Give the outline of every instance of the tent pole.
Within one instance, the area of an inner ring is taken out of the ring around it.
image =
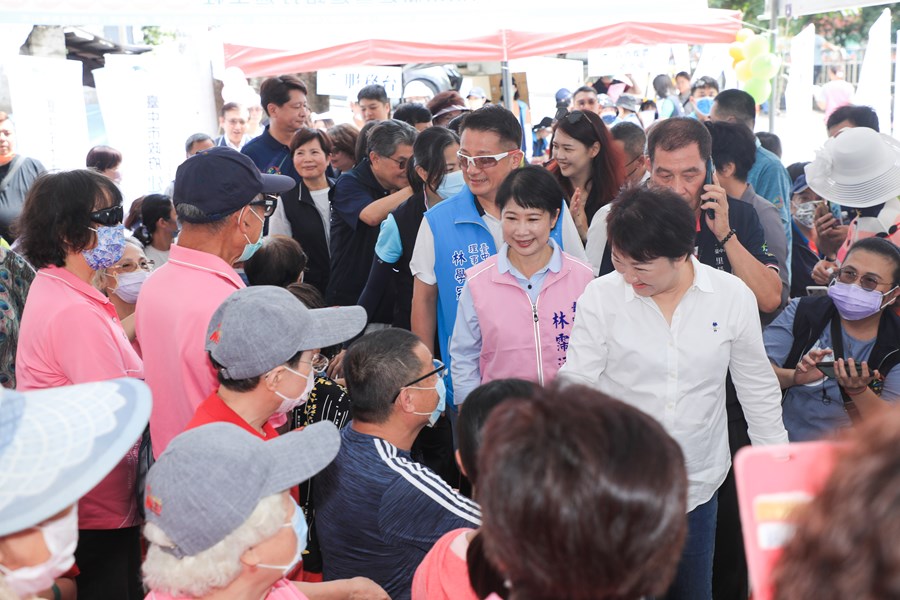
[[[775,117],[777,108],[775,105],[778,98],[777,88],[781,69],[779,68],[772,80],[772,90],[769,102],[769,125],[768,130],[771,134],[775,132]],[[779,4],[779,0],[770,0],[771,6],[770,19],[770,24],[772,33],[770,41],[770,51],[774,56],[777,46],[778,26]]]
[[[507,61],[501,61],[501,77],[504,100],[507,108],[511,111],[516,114],[514,94],[512,86],[512,75]]]

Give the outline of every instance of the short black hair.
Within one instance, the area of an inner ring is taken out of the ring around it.
[[[826,124],[826,129],[829,129],[847,120],[856,127],[867,127],[878,132],[880,131],[878,115],[872,107],[861,105],[845,105],[835,110],[829,117]]]
[[[69,252],[85,251],[94,240],[96,224],[91,221],[90,214],[97,210],[122,205],[123,199],[121,192],[112,180],[96,171],[88,169],[77,169],[68,171],[48,172],[39,176],[28,190],[20,217],[14,222],[13,230],[19,239],[20,251],[36,269],[51,266],[63,267]]]
[[[694,247],[696,217],[688,204],[676,193],[664,188],[648,188],[634,186],[624,189],[612,204],[607,221],[608,239],[614,249],[637,261],[646,262],[659,258],[680,259],[692,254]]]
[[[418,337],[409,331],[399,328],[389,328],[364,335],[351,345],[344,360],[345,381],[352,399],[351,408],[351,419],[367,423],[384,423],[390,417],[393,405],[402,387],[417,377],[423,366],[414,352],[420,342]]]
[[[718,92],[719,88],[718,82],[714,78],[707,76],[702,76],[695,81],[691,86],[691,93],[699,89],[704,89],[711,88]]]
[[[228,102],[222,105],[220,112],[220,116],[224,118],[227,112],[234,110],[241,110],[243,111],[248,110],[244,106],[236,102]]]
[[[741,182],[746,182],[748,173],[755,163],[756,157],[756,148],[754,134],[742,124],[721,121],[715,122],[709,121],[704,123],[711,135],[712,141],[712,158],[717,170],[722,170],[726,164],[734,164],[734,178]]]
[[[516,116],[503,106],[490,104],[466,114],[460,125],[460,137],[468,129],[479,131],[495,132],[500,138],[501,142],[511,146],[511,150],[520,147],[522,139],[522,128]]]
[[[210,353],[206,353],[216,372],[218,381],[221,386],[228,390],[239,393],[246,393],[254,390],[258,385],[263,374],[261,374],[242,379],[230,379],[223,375],[225,367],[213,359]],[[283,363],[292,368],[296,368],[304,351],[299,351],[287,361]]]
[[[696,143],[701,157],[705,162],[711,155],[711,138],[708,130],[696,119],[688,117],[673,117],[655,122],[649,131],[647,148],[649,158],[653,161],[657,147],[663,151],[671,152]]]
[[[267,116],[269,115],[268,106],[270,103],[278,106],[282,106],[288,102],[290,98],[290,90],[296,90],[301,92],[305,95],[308,95],[307,87],[305,83],[297,77],[292,75],[284,75],[276,77],[272,77],[263,81],[260,87],[260,103]]]
[[[430,123],[432,119],[431,111],[423,105],[419,103],[404,103],[397,106],[393,112],[393,118],[397,120],[405,122],[413,126],[423,123]]]
[[[283,235],[270,235],[263,238],[261,247],[251,258],[244,262],[244,271],[251,286],[260,285],[270,285],[284,288],[293,283],[297,282],[307,265],[307,256],[299,243],[291,237]]]
[[[782,157],[782,144],[778,135],[770,132],[756,132],[755,136],[760,141],[760,145],[767,150],[768,150],[780,158]]]
[[[626,153],[629,154],[627,158],[632,159],[645,153],[647,138],[646,134],[642,128],[634,123],[626,121],[621,121],[613,126],[610,130],[613,139],[623,142]]]
[[[477,457],[482,441],[482,429],[492,410],[498,405],[511,398],[533,398],[538,387],[535,383],[515,378],[494,380],[481,385],[472,391],[460,407],[457,423],[458,448],[463,469],[472,485],[476,487],[478,478]]]
[[[101,172],[118,166],[122,161],[122,156],[121,152],[109,146],[103,145],[99,145],[92,148],[88,153],[86,159],[86,167],[95,169]]]
[[[677,73],[676,72],[675,79],[681,78],[685,78],[689,80],[691,79],[690,74],[689,74],[685,71],[681,71]]]
[[[171,215],[173,204],[171,198],[164,194],[149,194],[139,199],[140,205],[140,217],[139,226],[134,229],[134,236],[145,246],[149,245],[152,240],[152,235],[156,230],[158,220],[161,218],[168,221]]]
[[[723,91],[716,96],[714,100],[714,104],[717,118],[724,119],[732,117],[739,122],[744,124],[752,130],[755,124],[756,112],[756,102],[750,94],[742,90],[734,89],[729,89]]]
[[[558,216],[565,193],[557,180],[546,168],[533,165],[529,165],[511,171],[502,182],[496,194],[496,202],[498,209],[502,212],[505,206],[511,201],[520,207],[537,209],[550,213],[551,219]]]
[[[590,93],[594,95],[598,95],[597,91],[594,87],[585,85],[578,88],[571,94],[571,98],[574,99],[574,96],[580,93]]]
[[[388,103],[389,101],[385,88],[383,86],[376,84],[372,84],[361,88],[357,95],[357,101],[360,102],[365,99],[375,100],[382,103]]]

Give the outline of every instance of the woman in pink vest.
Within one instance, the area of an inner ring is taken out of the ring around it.
[[[451,371],[457,405],[461,404],[472,390],[480,384],[497,379],[514,377],[534,381],[544,386],[551,381],[565,360],[578,299],[593,276],[592,268],[562,251],[549,235],[559,216],[560,199],[564,194],[553,175],[541,168],[528,166],[512,172],[503,182],[495,198],[500,209],[504,243],[497,254],[466,271],[454,330],[449,347],[452,356]]]

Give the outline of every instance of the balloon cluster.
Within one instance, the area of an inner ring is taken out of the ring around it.
[[[777,74],[781,64],[781,58],[769,52],[769,42],[768,37],[757,35],[749,29],[745,28],[739,31],[736,36],[736,41],[730,44],[729,53],[734,61],[734,67],[738,80],[743,84],[742,89],[752,96],[757,103],[761,104],[769,98],[772,91],[771,80]]]

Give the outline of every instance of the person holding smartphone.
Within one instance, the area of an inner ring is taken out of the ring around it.
[[[877,415],[886,405],[900,399],[900,369],[892,369],[900,360],[900,317],[885,308],[893,304],[900,293],[900,249],[888,240],[872,236],[853,245],[828,289],[828,295],[793,300],[764,333],[766,351],[785,394],[783,404],[784,423],[792,442],[812,440],[830,436],[860,420]]]

